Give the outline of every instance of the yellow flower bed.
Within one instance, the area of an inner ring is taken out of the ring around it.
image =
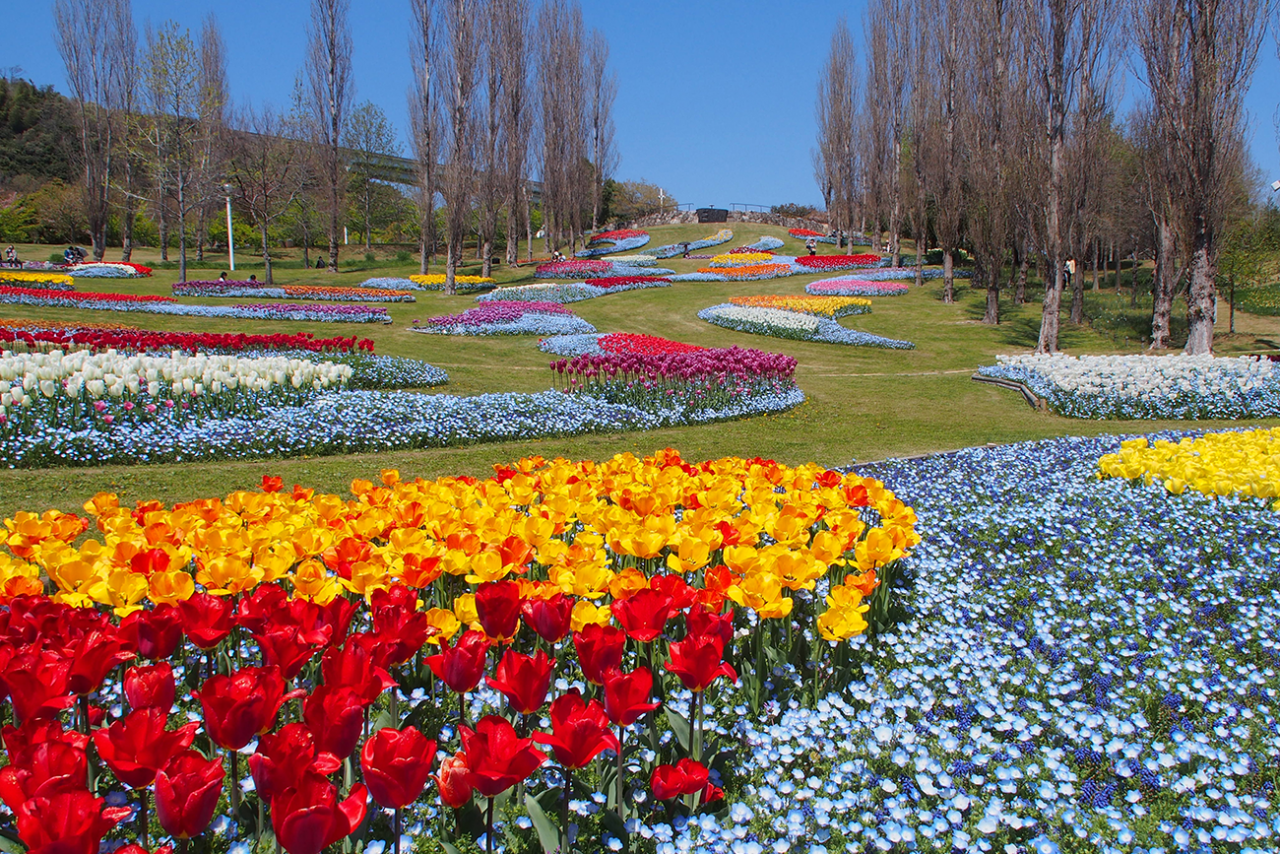
[[[826,317],[836,317],[849,313],[848,309],[855,307],[869,307],[873,304],[869,298],[854,297],[799,295],[746,295],[730,297],[730,303],[737,305],[779,309]]]
[[[41,271],[28,271],[5,269],[0,269],[0,285],[7,285],[17,287],[24,287],[32,285],[61,285],[74,286],[74,279],[68,275],[57,273]]]
[[[444,285],[446,278],[444,274],[432,274],[428,275],[412,275],[407,278],[417,284],[428,287],[438,287]],[[494,284],[495,280],[489,277],[462,275],[456,275],[455,282],[460,285],[471,285]]]
[[[1212,495],[1242,494],[1267,499],[1280,498],[1280,427],[1239,432],[1209,433],[1197,439],[1184,438],[1177,442],[1158,440],[1152,445],[1144,437],[1122,442],[1120,453],[1104,455],[1099,461],[1099,476],[1142,480],[1146,483],[1160,482],[1170,493],[1181,494],[1189,489]],[[1276,501],[1272,508],[1280,511],[1280,501]]]
[[[751,253],[724,253],[713,256],[709,263],[709,267],[725,267],[748,266],[772,261],[774,257],[773,253],[767,252],[753,252]]]
[[[828,579],[827,610],[816,616],[817,629],[831,641],[865,631],[864,611],[881,575],[918,542],[914,512],[875,479],[829,471],[813,463],[792,468],[770,461],[730,458],[690,465],[669,449],[642,460],[626,453],[605,462],[523,459],[486,480],[461,477],[404,481],[395,470],[384,470],[379,484],[356,480],[352,500],[295,486],[291,492],[244,492],[167,507],[153,500],[122,508],[114,494],[101,493],[84,505],[97,533],[81,540],[91,521],[55,511],[15,514],[0,531],[0,597],[51,591],[55,600],[78,607],[108,606],[121,617],[150,603],[174,603],[191,597],[197,584],[216,595],[240,595],[263,583],[283,582],[294,597],[325,604],[340,596],[365,597],[399,582],[420,589],[440,638],[476,621],[473,586],[510,577],[520,580],[523,599],[565,594],[575,598],[574,627],[610,621],[609,603],[645,587],[660,572],[681,576],[708,604],[730,601],[765,618],[784,618],[792,612],[792,593]],[[873,510],[874,525],[861,517],[861,507]]]

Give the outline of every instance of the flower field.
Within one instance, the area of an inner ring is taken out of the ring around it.
[[[538,283],[499,288],[477,296],[477,302],[539,301],[563,304],[581,301],[632,290],[670,286],[670,279],[661,277],[635,276],[589,279],[582,283]]]
[[[1191,490],[1209,495],[1242,495],[1271,500],[1280,499],[1280,428],[1236,432],[1212,433],[1197,437],[1185,437],[1176,442],[1159,438],[1153,443],[1143,437],[1122,442],[1119,453],[1105,455],[1098,463],[1102,476],[1141,480],[1144,484],[1158,483],[1171,493],[1179,495]],[[1280,510],[1280,500],[1272,504],[1272,510]]]
[[[653,255],[658,259],[672,258],[687,251],[692,252],[730,242],[733,238],[733,232],[727,228],[723,228],[710,237],[690,242],[687,245],[683,243],[670,244],[647,250],[647,254]]]
[[[49,291],[38,289],[0,286],[0,304],[55,307],[202,317],[249,319],[368,323],[391,323],[385,308],[363,305],[341,305],[273,303],[227,306],[185,305],[168,296],[68,291]]]
[[[587,258],[592,256],[631,251],[647,244],[651,237],[646,231],[630,229],[624,229],[598,233],[589,239],[587,248],[576,252],[576,258]]]
[[[287,285],[277,286],[245,281],[189,281],[176,283],[171,287],[174,296],[304,299],[343,302],[414,302],[415,298],[410,291],[385,288],[343,287],[312,285]]]
[[[909,292],[909,286],[903,283],[870,281],[858,276],[850,276],[820,280],[806,285],[805,289],[807,294],[825,296],[855,296],[864,297],[887,296],[900,296]]]
[[[66,273],[77,278],[143,278],[150,277],[153,272],[151,268],[135,263],[121,262],[89,261],[60,268]]]
[[[800,256],[795,259],[794,263],[805,270],[824,272],[855,268],[876,267],[883,261],[879,255],[871,254],[860,254],[858,255],[828,255]]]
[[[493,301],[457,314],[432,317],[423,325],[413,327],[414,331],[431,334],[480,336],[489,335],[515,335],[530,334],[547,335],[589,333],[596,331],[591,325],[558,302],[543,301],[512,300],[508,301]]]
[[[756,263],[744,266],[699,268],[695,273],[678,274],[670,277],[672,282],[693,281],[755,281],[786,277],[792,275],[794,268],[789,261],[781,263]]]
[[[37,290],[74,291],[74,279],[70,276],[59,273],[26,271],[9,268],[0,268],[0,286]]]
[[[867,313],[871,310],[871,301],[865,298],[848,296],[816,296],[751,295],[730,297],[730,303],[739,306],[771,308],[834,319],[841,317]]]
[[[914,349],[912,342],[888,338],[845,328],[833,319],[807,312],[775,307],[771,304],[736,304],[731,302],[709,307],[698,312],[698,316],[709,323],[743,332],[782,338],[888,349]],[[858,305],[859,311],[845,311],[844,314],[865,312],[868,308]],[[791,303],[802,301],[804,297],[793,297]]]
[[[979,375],[1022,382],[1056,412],[1068,417],[1096,419],[1218,418],[1273,417],[1280,413],[1280,381],[1274,361],[1252,357],[1229,358],[1208,356],[1072,356],[1061,354],[997,356],[998,365],[980,368]]]
[[[541,351],[563,356],[598,355],[606,353],[625,354],[660,355],[701,351],[707,348],[649,335],[632,333],[595,334],[553,336],[541,340],[538,345]]]
[[[788,230],[788,234],[793,238],[805,241],[812,240],[816,242],[834,244],[838,241],[836,238],[814,230],[802,228],[793,228]]]
[[[455,275],[455,286],[458,293],[467,293],[485,290],[494,286],[495,282],[491,277]],[[432,274],[430,275],[414,275],[409,277],[409,281],[419,289],[428,290],[443,290],[445,279],[445,274]],[[370,286],[367,281],[364,286]]]
[[[774,257],[773,252],[765,252],[749,251],[745,252],[734,251],[713,256],[708,266],[712,268],[729,268],[742,267],[769,263]]]

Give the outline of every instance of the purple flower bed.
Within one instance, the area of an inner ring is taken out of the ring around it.
[[[497,301],[466,310],[458,314],[438,316],[430,318],[425,322],[440,326],[467,325],[481,325],[495,323],[514,322],[527,313],[571,315],[571,311],[558,303],[543,301]]]
[[[837,277],[809,283],[805,289],[807,294],[825,296],[863,296],[867,297],[904,295],[910,290],[906,283],[887,281],[872,281],[856,277]]]

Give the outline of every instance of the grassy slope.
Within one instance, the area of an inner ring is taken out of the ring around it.
[[[943,305],[938,281],[904,297],[877,299],[872,314],[843,320],[851,328],[916,342],[916,351],[887,351],[788,341],[723,330],[697,319],[697,311],[739,293],[800,294],[815,275],[745,283],[679,283],[670,288],[625,293],[572,305],[574,310],[602,331],[637,331],[705,345],[753,347],[789,353],[799,360],[797,379],[809,398],[803,406],[781,415],[708,426],[343,457],[129,467],[0,472],[0,517],[50,507],[72,510],[101,489],[118,492],[125,503],[148,497],[173,502],[257,486],[264,473],[333,492],[344,492],[353,478],[373,478],[380,468],[397,467],[405,477],[488,473],[492,465],[530,454],[596,459],[626,451],[645,453],[670,445],[693,460],[730,455],[771,457],[792,464],[813,460],[828,465],[1070,434],[1122,433],[1191,425],[1172,422],[1081,422],[1033,411],[1015,394],[970,380],[977,366],[993,363],[995,354],[1029,349],[1035,344],[1040,312],[1038,300],[1019,308],[1003,301],[1004,322],[996,328],[979,324],[985,295],[962,287],[957,305]],[[130,323],[150,329],[263,332],[308,330],[318,335],[359,335],[375,339],[377,352],[423,359],[449,370],[450,385],[430,393],[468,394],[549,388],[548,357],[537,350],[534,338],[462,338],[429,336],[411,332],[412,319],[459,311],[474,305],[473,299],[420,292],[417,304],[388,304],[394,325],[226,322],[208,319],[2,306],[0,317],[49,318]],[[372,275],[409,275],[417,265],[352,261],[350,270],[335,276],[296,268],[279,270],[275,281],[353,285]],[[1064,319],[1063,347],[1075,353],[1139,351],[1123,324],[1109,323],[1107,333],[1071,327]],[[1239,334],[1219,340],[1220,352],[1265,350],[1260,341],[1280,340],[1280,320],[1237,315]],[[167,294],[177,271],[160,269],[151,280],[82,282],[80,289]],[[1142,309],[1128,310],[1128,295],[1089,294],[1088,314],[1125,315],[1139,329]],[[716,226],[696,225],[652,229],[653,245],[697,239],[713,232]],[[735,223],[735,241],[705,254],[749,242],[766,233],[786,237],[781,229]],[[530,267],[497,273],[503,283],[532,280]],[[662,263],[684,273],[706,263],[678,258]],[[27,248],[22,257],[46,257],[50,247]],[[782,252],[803,252],[802,243],[789,239]],[[150,264],[155,254],[144,252],[134,259]],[[201,271],[189,276],[216,278],[217,271]]]

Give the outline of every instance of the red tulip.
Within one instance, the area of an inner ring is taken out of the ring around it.
[[[202,650],[212,650],[228,637],[233,627],[234,608],[230,599],[213,595],[205,592],[200,592],[179,603],[178,607],[180,612],[183,629],[194,644]]]
[[[342,764],[339,758],[330,753],[318,752],[312,731],[301,723],[289,723],[275,733],[265,733],[259,739],[256,752],[248,760],[256,791],[270,803],[277,793],[287,788],[301,770],[311,770],[323,776],[334,773]]]
[[[520,739],[508,721],[498,715],[489,715],[479,721],[474,731],[464,726],[460,728],[462,752],[472,786],[484,797],[493,797],[522,781],[546,761],[547,756],[532,746],[532,738]]]
[[[334,687],[326,684],[319,687],[306,699],[304,707],[304,721],[314,736],[319,750],[340,757],[347,757],[353,752],[360,738],[363,722],[364,705],[360,697],[353,689],[342,686]]]
[[[403,729],[383,728],[368,738],[361,751],[361,766],[373,800],[383,807],[397,809],[404,807],[418,799],[431,775],[431,768],[436,750],[436,742],[426,738],[414,726]]]
[[[473,792],[469,771],[466,765],[465,756],[460,755],[443,759],[439,772],[434,777],[442,799],[447,805],[455,809],[462,808],[470,799]]]
[[[565,768],[574,769],[583,767],[605,749],[619,750],[619,742],[610,729],[604,709],[596,699],[585,703],[580,693],[575,689],[557,698],[551,705],[552,734],[537,732],[532,736],[535,740],[552,748],[557,761]]]
[[[508,641],[513,638],[518,628],[521,609],[520,584],[513,580],[507,579],[482,584],[476,589],[475,602],[479,622],[490,639],[496,641]]]
[[[662,765],[655,768],[651,777],[651,788],[656,800],[666,800],[684,795],[701,794],[701,803],[708,803],[723,798],[723,791],[709,782],[707,769],[699,763],[689,758],[682,758],[674,765]]]
[[[354,601],[343,596],[337,596],[326,605],[320,606],[301,600],[291,600],[299,605],[309,606],[307,610],[314,615],[313,622],[307,624],[313,630],[325,633],[327,637],[324,643],[330,645],[344,643],[352,620],[359,609],[361,603],[358,599]]]
[[[580,666],[587,681],[597,685],[602,684],[606,673],[621,666],[626,637],[622,630],[614,627],[591,624],[584,627],[582,631],[574,633],[573,640],[578,656]]]
[[[348,687],[356,692],[365,706],[372,704],[381,693],[396,686],[396,682],[384,668],[374,664],[369,651],[361,645],[356,637],[352,636],[340,647],[332,647],[323,654],[321,666],[324,684],[333,687]]]
[[[131,843],[115,850],[115,854],[173,854],[173,847],[168,845],[157,847],[153,852],[149,852],[139,844],[135,843]]]
[[[372,623],[374,633],[391,648],[384,652],[385,658],[391,666],[397,666],[408,661],[421,650],[432,630],[427,621],[426,611],[418,610],[418,595],[416,590],[398,583],[389,589],[374,591],[371,600]]]
[[[635,593],[628,598],[613,601],[611,608],[613,614],[629,638],[642,643],[649,643],[661,635],[671,612],[672,601],[670,596],[656,590],[646,588]]]
[[[686,583],[682,577],[672,574],[660,574],[650,578],[649,587],[672,598],[672,611],[682,611],[690,607],[695,600],[696,590]]]
[[[484,669],[485,658],[490,644],[483,633],[468,630],[459,639],[455,647],[449,647],[446,641],[440,642],[441,653],[426,657],[425,661],[436,676],[446,683],[450,689],[457,693],[465,693],[474,689],[478,684]]]
[[[317,854],[328,846],[343,839],[355,830],[364,819],[367,809],[367,790],[364,785],[355,785],[344,802],[337,801],[337,788],[324,777],[308,769],[300,775],[294,785],[278,792],[272,804],[271,817],[277,840],[291,854]]]
[[[171,657],[182,639],[181,613],[178,608],[164,603],[148,611],[137,611],[130,614],[121,621],[120,632],[137,651],[140,656],[155,661]]]
[[[526,624],[542,639],[553,644],[559,641],[569,633],[574,602],[572,598],[562,593],[557,593],[547,599],[528,599],[523,602],[521,613]]]
[[[10,764],[25,766],[32,764],[32,752],[38,745],[48,742],[65,742],[83,751],[87,748],[89,737],[72,730],[64,730],[61,723],[55,720],[26,719],[20,727],[4,726],[2,733]]]
[[[207,759],[194,750],[187,750],[174,756],[156,776],[155,794],[157,818],[160,824],[169,835],[179,839],[188,839],[204,831],[211,821],[222,791],[224,772],[221,762]]]
[[[21,721],[51,717],[74,703],[74,695],[68,686],[71,662],[53,651],[46,650],[41,652],[24,652],[12,657],[1,678],[11,698],[15,712]]]
[[[84,789],[86,785],[87,758],[84,750],[68,742],[53,740],[35,745],[27,751],[21,764],[12,763],[0,769],[0,799],[11,809],[15,811],[30,798],[49,797],[58,793]]]
[[[285,699],[283,678],[277,666],[246,667],[229,675],[218,674],[208,679],[198,693],[202,707],[206,731],[215,743],[227,750],[239,750],[257,735],[264,733],[272,726],[277,713]]]
[[[35,797],[27,801],[16,810],[17,829],[19,837],[28,847],[28,854],[97,854],[102,837],[120,821],[132,814],[130,807],[103,808],[104,800],[95,797],[86,790],[59,793],[48,797]]]
[[[665,664],[666,669],[678,676],[685,687],[694,692],[702,692],[717,678],[722,675],[736,682],[738,677],[733,667],[723,660],[724,643],[719,635],[690,635],[683,640],[671,644],[669,648],[670,659]]]
[[[109,672],[118,665],[135,657],[135,653],[127,648],[128,642],[113,628],[107,631],[94,630],[85,634],[72,646],[65,651],[72,664],[68,678],[68,688],[75,694],[86,695],[97,690]]]
[[[168,709],[146,708],[137,710],[106,728],[95,730],[93,740],[100,756],[111,768],[119,780],[134,789],[149,786],[155,779],[158,771],[166,765],[173,756],[189,748],[199,727],[199,723],[191,722],[175,731],[166,731]]]
[[[323,632],[307,630],[295,624],[281,623],[268,623],[264,630],[253,634],[262,653],[264,664],[278,667],[286,681],[292,680],[313,656],[317,650],[327,642],[328,634]]]
[[[701,606],[689,608],[686,617],[686,637],[698,635],[713,635],[719,637],[722,643],[722,648],[728,646],[733,640],[733,611],[729,610],[722,614],[713,613]]]
[[[262,584],[257,586],[251,594],[241,599],[237,607],[235,617],[236,622],[254,634],[261,632],[267,624],[283,610],[287,610],[289,606],[288,593],[278,584]]]
[[[620,671],[612,671],[605,677],[604,686],[605,699],[604,706],[606,714],[611,722],[619,726],[629,726],[642,715],[657,708],[659,704],[648,702],[652,687],[652,674],[646,667],[639,667],[630,674],[624,674]]]
[[[176,690],[175,681],[171,665],[165,661],[151,666],[134,666],[125,671],[123,686],[126,698],[133,709],[158,708],[166,712],[173,706]]]
[[[513,709],[523,714],[531,714],[541,708],[545,702],[552,676],[554,663],[541,649],[532,657],[509,649],[498,663],[494,676],[486,679],[488,686],[505,694]]]

